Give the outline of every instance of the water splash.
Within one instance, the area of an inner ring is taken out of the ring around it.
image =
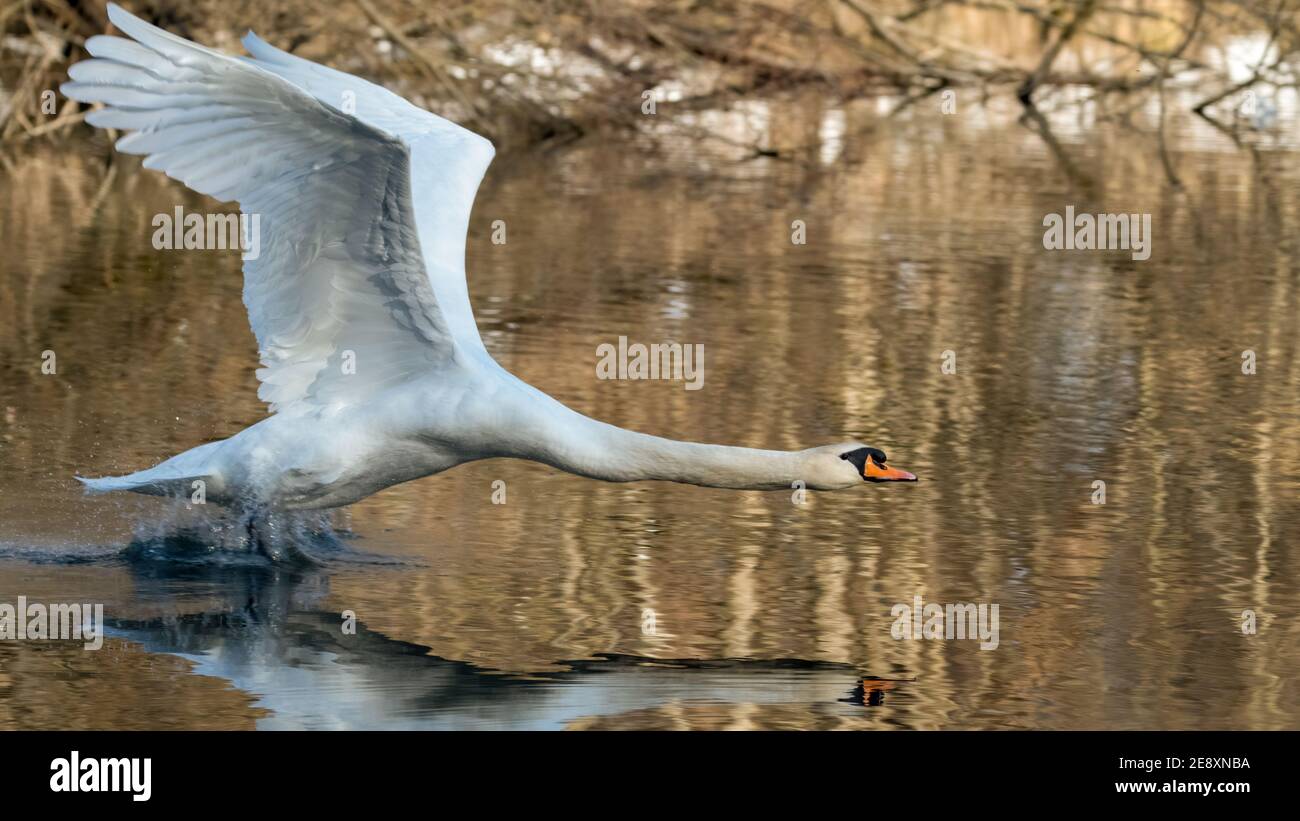
[[[318,565],[344,551],[343,539],[352,537],[349,531],[335,530],[332,513],[319,511],[251,513],[244,511],[189,504],[177,498],[162,516],[153,516],[136,524],[131,541],[122,553],[130,560],[158,560],[171,562],[252,564]]]

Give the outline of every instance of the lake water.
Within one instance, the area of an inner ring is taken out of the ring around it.
[[[691,440],[791,449],[860,438],[922,481],[815,494],[732,492],[663,484],[604,485],[524,462],[488,461],[388,490],[335,516],[343,545],[306,570],[213,550],[176,558],[146,547],[193,514],[165,500],[121,495],[84,498],[73,476],[131,472],[262,418],[236,254],[153,250],[153,215],[214,206],[126,157],[109,169],[104,141],[81,137],[12,151],[0,186],[0,601],[103,602],[110,636],[98,652],[71,642],[0,641],[0,728],[1300,728],[1300,565],[1300,197],[1294,119],[1241,145],[1196,119],[1171,121],[1170,160],[1183,187],[1170,186],[1155,140],[1139,130],[1097,122],[1092,109],[1054,116],[1050,133],[1016,121],[1014,109],[965,101],[949,116],[933,98],[890,118],[883,103],[831,109],[805,100],[765,111],[772,139],[801,150],[752,160],[683,139],[660,145],[606,138],[499,154],[480,191],[469,238],[470,291],[487,348],[511,371],[588,415],[642,431]],[[596,379],[596,348],[619,339],[704,345],[705,385]],[[1043,249],[1043,216],[1075,211],[1152,215],[1152,256]],[[998,641],[895,639],[893,608],[923,602],[998,605]],[[506,223],[506,244],[492,244],[493,220]],[[806,244],[791,243],[793,221],[803,221]],[[47,350],[58,372],[41,373]]]

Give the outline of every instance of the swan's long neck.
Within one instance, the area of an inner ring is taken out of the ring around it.
[[[567,463],[555,462],[555,466],[577,474],[610,481],[663,480],[709,487],[766,490],[789,488],[798,480],[807,480],[801,469],[802,455],[798,453],[679,441],[627,430],[583,417],[588,426],[583,434],[589,446],[562,452],[567,458]]]
[[[513,441],[512,455],[539,461],[581,476],[608,481],[664,480],[709,487],[771,490],[789,488],[798,480],[806,481],[804,451],[787,452],[678,441],[631,431],[586,417],[539,392],[531,397]]]

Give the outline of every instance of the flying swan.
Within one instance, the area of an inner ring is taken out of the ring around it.
[[[463,266],[468,222],[477,188],[495,152],[489,140],[417,107],[378,85],[286,53],[248,33],[241,41],[252,57],[235,58],[175,36],[109,4],[108,18],[132,40],[100,35],[85,42],[91,58],[73,65],[62,91],[73,100],[104,105],[86,117],[96,127],[129,131],[115,146],[195,190],[260,216],[261,254],[245,261],[243,297],[260,350],[259,394],[272,415],[226,440],[201,445],[145,470],[123,476],[81,480],[92,493],[125,490],[154,495],[186,494],[201,479],[208,501],[249,511],[325,509],[351,504],[385,488],[480,459],[507,457],[536,461],[577,475],[613,482],[661,480],[733,489],[842,489],[868,482],[916,480],[913,474],[888,466],[883,451],[854,442],[787,452],[676,441],[622,429],[584,416],[506,372],[485,350],[472,313]]]

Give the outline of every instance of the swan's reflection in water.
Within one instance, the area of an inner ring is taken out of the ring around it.
[[[810,710],[823,715],[829,727],[859,719],[864,706],[881,704],[896,682],[861,678],[850,666],[801,661],[677,661],[610,655],[567,663],[568,670],[539,677],[509,676],[429,655],[427,647],[391,639],[320,605],[329,592],[328,570],[292,571],[254,565],[233,567],[134,561],[128,565],[140,598],[161,601],[183,590],[219,591],[215,603],[200,610],[144,619],[108,619],[107,636],[140,644],[146,652],[178,655],[194,664],[194,673],[221,678],[257,698],[256,706],[268,711],[256,724],[261,729],[552,729],[582,727],[700,728],[781,727],[787,710],[805,727]]]

